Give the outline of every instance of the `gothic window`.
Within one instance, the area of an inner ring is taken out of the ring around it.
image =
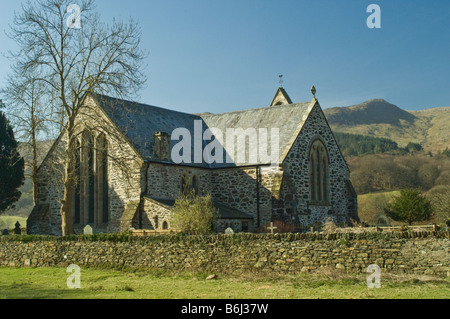
[[[182,175],[181,186],[181,191],[183,195],[188,195],[189,193],[189,181],[186,175],[184,174]]]
[[[195,195],[198,195],[198,178],[195,174],[192,178],[192,189]]]
[[[94,223],[95,200],[95,184],[94,177],[95,179],[94,166],[94,153],[93,138],[89,139],[88,160],[88,199],[89,197],[88,204],[88,223]]]
[[[192,193],[195,195],[198,195],[198,184],[199,186],[198,178],[195,174],[191,177],[190,178],[187,174],[183,174],[182,176],[181,187],[181,191],[183,195],[188,195]]]
[[[73,212],[74,219],[74,224],[80,224],[83,226],[87,224],[92,224],[97,225],[100,223],[108,223],[109,219],[109,197],[108,174],[108,143],[105,134],[101,133],[96,139],[93,134],[87,130],[82,133],[81,142],[77,142],[77,149],[75,153],[75,170],[74,175],[76,184],[75,185]]]
[[[105,134],[101,133],[97,138],[96,148],[97,156],[97,191],[98,197],[97,207],[98,213],[97,211],[98,220],[104,223],[108,223],[109,217],[109,197],[108,190],[109,192],[108,181],[108,143]]]
[[[82,184],[82,196],[81,200],[82,206],[82,220],[83,224],[87,222],[88,223],[94,223],[95,201],[95,184],[94,177],[95,179],[94,168],[94,139],[91,133],[85,130],[82,135],[81,150],[81,170],[82,174],[81,178]]]
[[[158,216],[155,216],[154,219],[154,229],[158,229],[159,228],[158,221]]]
[[[163,221],[162,227],[165,231],[166,230],[168,229],[168,225],[167,221]]]
[[[74,223],[76,224],[80,224],[81,220],[81,156],[80,144],[78,140],[77,143],[75,155],[75,174],[74,172],[75,180],[74,205]]]
[[[326,149],[324,145],[321,141],[317,139],[312,143],[310,151],[309,160],[309,174],[310,194],[310,198],[312,203],[321,204],[327,204],[329,201],[329,167],[328,154]]]

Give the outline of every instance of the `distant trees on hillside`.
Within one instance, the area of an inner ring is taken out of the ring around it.
[[[334,134],[338,144],[344,156],[361,156],[369,154],[378,154],[387,153],[400,155],[417,152],[423,150],[422,145],[415,143],[410,143],[404,148],[399,147],[397,143],[389,139],[354,134],[335,132]]]
[[[420,154],[397,156],[386,154],[373,154],[361,157],[348,157],[347,161],[350,169],[352,182],[358,194],[364,194],[372,192],[400,190],[406,188],[419,188],[423,191],[427,191],[439,185],[446,185],[450,186],[450,161],[448,157],[442,155],[430,157]]]

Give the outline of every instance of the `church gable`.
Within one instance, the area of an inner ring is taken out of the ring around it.
[[[315,102],[299,133],[283,161],[282,168],[284,175],[289,176],[289,181],[284,180],[279,201],[275,201],[274,209],[277,214],[281,214],[299,225],[312,225],[323,222],[327,218],[332,218],[339,224],[349,223],[349,215],[356,215],[356,211],[350,213],[347,206],[355,201],[354,195],[348,193],[349,181],[349,170],[336,142],[333,134],[317,101]]]

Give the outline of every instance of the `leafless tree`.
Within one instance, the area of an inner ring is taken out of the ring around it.
[[[52,118],[52,114],[49,101],[44,101],[45,91],[43,83],[36,80],[31,73],[23,74],[13,66],[13,72],[8,77],[8,82],[5,88],[1,89],[2,96],[8,101],[7,113],[15,129],[18,138],[21,143],[21,147],[24,152],[24,156],[26,164],[29,168],[27,175],[31,177],[33,188],[33,200],[36,205],[37,197],[37,173],[39,162],[47,148],[43,147],[43,143],[38,142],[44,140],[49,137]]]
[[[73,6],[73,0],[37,0],[22,6],[22,11],[16,14],[9,34],[18,44],[19,50],[10,54],[16,61],[16,68],[23,73],[39,74],[32,79],[36,83],[40,82],[47,87],[46,98],[56,97],[58,112],[64,121],[61,133],[65,142],[63,163],[64,167],[64,194],[61,202],[62,232],[63,236],[73,234],[72,209],[76,180],[74,170],[76,162],[75,157],[80,130],[77,126],[79,117],[90,112],[85,111],[89,97],[98,93],[122,98],[134,96],[144,86],[143,65],[144,53],[140,48],[141,33],[137,24],[131,20],[127,23],[114,20],[110,26],[101,22],[99,17],[94,11],[94,0],[85,0],[77,6],[73,14],[70,10]]]

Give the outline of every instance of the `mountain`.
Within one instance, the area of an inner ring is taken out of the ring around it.
[[[327,118],[330,123],[355,126],[356,125],[385,124],[400,125],[404,122],[409,123],[413,123],[416,119],[414,115],[395,106],[382,99],[373,99],[357,105],[345,107],[336,107],[327,109]]]
[[[450,107],[443,107],[428,109],[417,111],[406,111],[382,99],[373,99],[357,105],[342,107],[334,107],[323,110],[330,125],[334,131],[338,132],[356,134],[390,139],[398,143],[399,147],[404,147],[411,142],[421,144],[425,150],[435,153],[450,148],[450,131],[448,123],[450,123]]]

